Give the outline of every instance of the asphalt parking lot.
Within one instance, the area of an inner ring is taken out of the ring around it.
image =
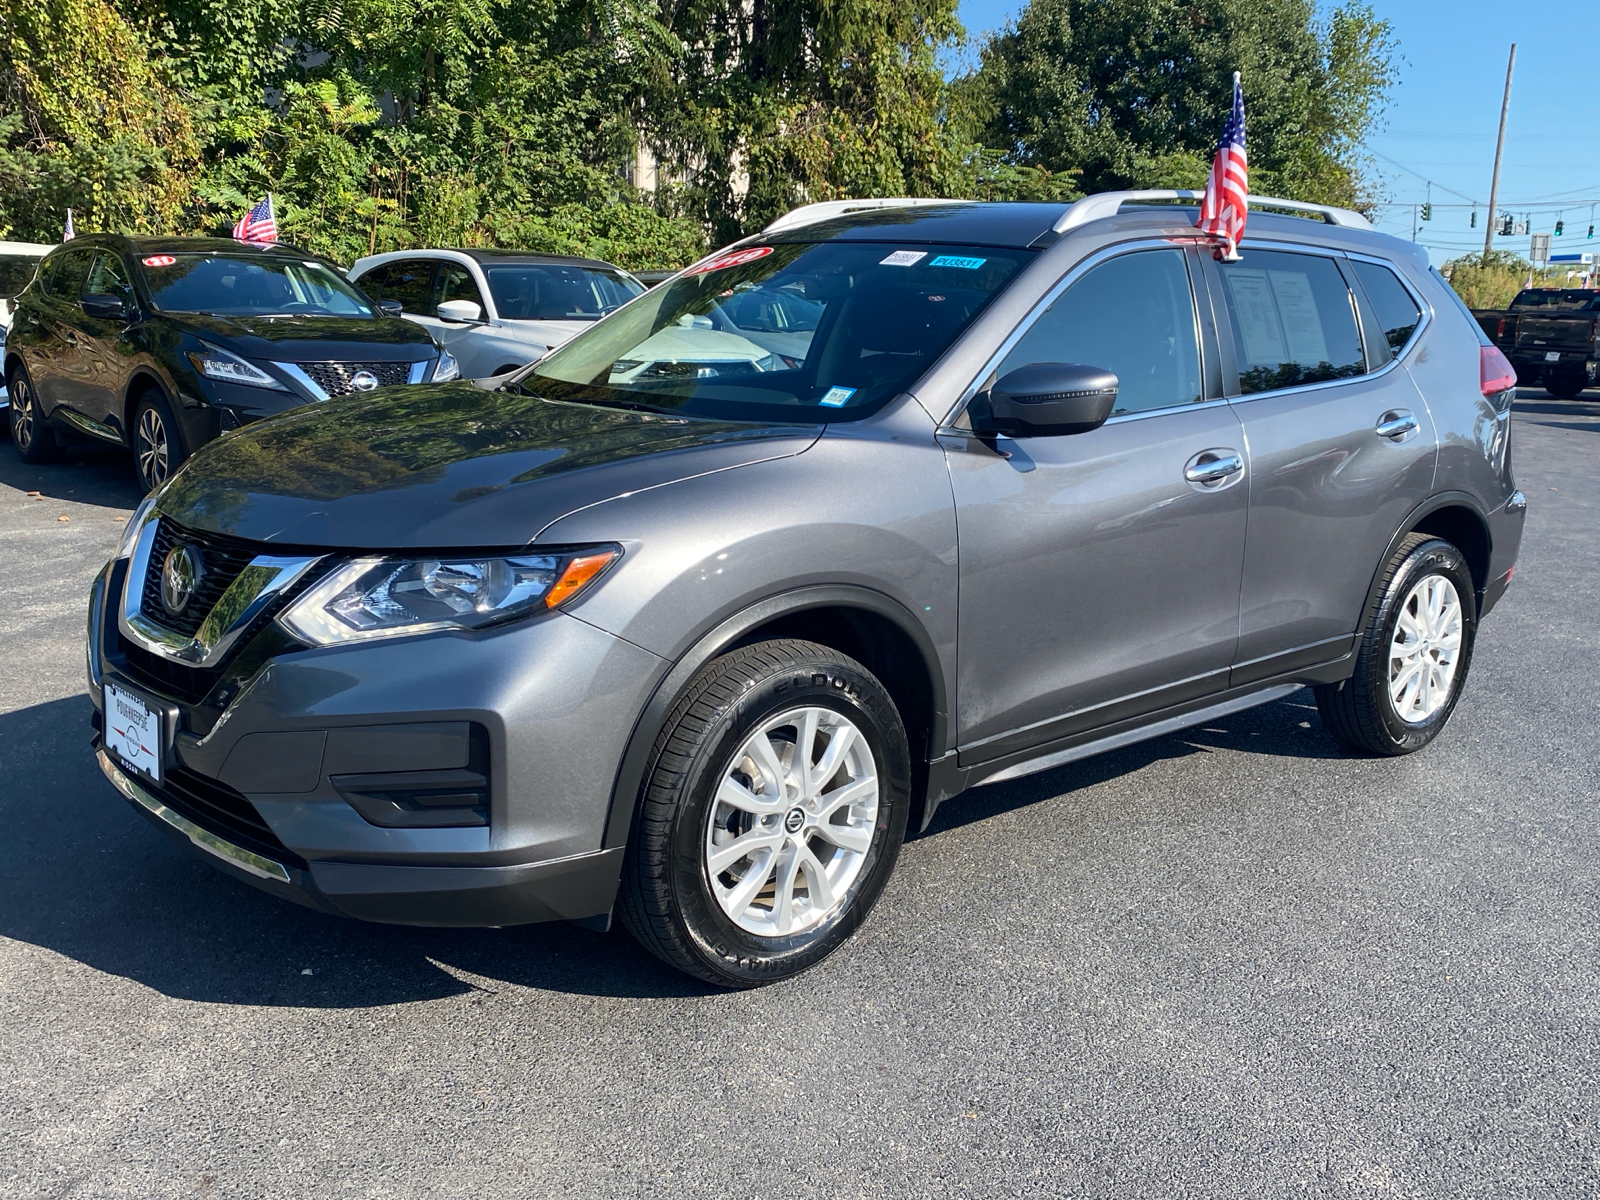
[[[1423,754],[1395,762],[1352,758],[1322,732],[1308,691],[1216,724],[968,795],[943,807],[934,830],[907,845],[884,900],[855,942],[807,977],[751,994],[709,993],[660,965],[626,938],[559,926],[467,932],[365,926],[286,905],[225,878],[148,825],[103,781],[90,756],[82,645],[84,594],[137,498],[126,458],[98,452],[55,467],[28,468],[0,441],[0,1194],[10,1197],[1059,1196],[1577,1196],[1600,1192],[1599,738],[1593,687],[1600,676],[1600,401],[1562,402],[1528,390],[1518,402],[1514,454],[1531,510],[1517,582],[1483,627],[1465,697],[1445,735]]]

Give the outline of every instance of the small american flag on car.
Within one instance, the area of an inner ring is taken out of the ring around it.
[[[274,216],[272,196],[268,194],[266,198],[250,209],[236,224],[233,230],[233,238],[249,244],[267,245],[277,243],[277,230]]]
[[[1234,72],[1232,109],[1217,149],[1196,224],[1200,229],[1223,243],[1215,255],[1219,261],[1237,261],[1239,257],[1237,247],[1245,229],[1248,207],[1248,176],[1245,117],[1239,72]]]

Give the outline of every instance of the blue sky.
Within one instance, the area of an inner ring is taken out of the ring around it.
[[[1507,53],[1514,40],[1518,49],[1500,190],[1501,208],[1532,219],[1532,229],[1550,232],[1559,216],[1565,219],[1565,234],[1552,240],[1555,251],[1600,251],[1600,227],[1594,240],[1586,239],[1592,208],[1600,222],[1600,116],[1595,107],[1594,52],[1600,45],[1600,0],[1372,0],[1376,12],[1393,24],[1404,62],[1381,130],[1367,143],[1392,205],[1380,213],[1379,227],[1410,239],[1413,225],[1411,205],[1428,199],[1431,179],[1434,220],[1419,224],[1418,238],[1437,264],[1461,252],[1481,250]],[[962,0],[959,13],[975,43],[1022,8],[1012,0]],[[1496,247],[1527,255],[1528,237],[1496,238]],[[1479,202],[1477,228],[1469,227],[1471,210],[1463,196]]]

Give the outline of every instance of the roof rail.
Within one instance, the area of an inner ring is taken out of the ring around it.
[[[901,198],[848,199],[813,203],[791,210],[768,225],[762,232],[769,233],[805,226],[854,212],[890,208],[973,203],[973,201],[930,198]]]
[[[1201,201],[1204,193],[1200,191],[1157,189],[1109,192],[1089,196],[1074,203],[1055,223],[1052,231],[1061,234],[1092,221],[1115,215],[1124,204],[1166,200]],[[1368,229],[1373,228],[1367,218],[1354,210],[1299,201],[1252,195],[1247,198],[1251,208],[1276,209],[1318,215],[1328,224],[1353,228]]]

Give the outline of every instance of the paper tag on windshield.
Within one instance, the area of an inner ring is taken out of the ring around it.
[[[926,256],[926,252],[901,250],[890,254],[882,260],[879,265],[894,266],[912,266]]]

